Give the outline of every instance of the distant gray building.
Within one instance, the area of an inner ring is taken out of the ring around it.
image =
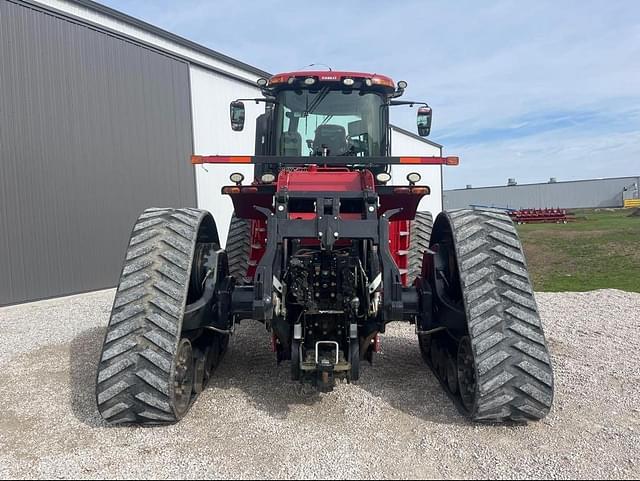
[[[553,178],[547,183],[517,185],[515,179],[509,179],[508,185],[500,186],[473,188],[469,186],[464,189],[445,190],[443,197],[444,209],[464,208],[473,205],[518,209],[527,208],[590,208],[623,207],[623,199],[638,198],[640,185],[640,176],[626,177],[570,181],[558,182]]]

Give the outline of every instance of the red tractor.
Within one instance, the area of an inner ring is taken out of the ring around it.
[[[290,363],[292,380],[315,385],[319,391],[330,391],[337,380],[358,381],[361,361],[372,361],[388,323],[398,321],[414,324],[422,356],[457,405],[473,420],[492,422],[538,420],[550,412],[554,376],[519,237],[509,216],[499,211],[477,209],[442,212],[432,225],[431,214],[417,212],[419,201],[430,192],[416,172],[407,176],[408,184],[391,185],[392,164],[458,164],[455,157],[390,157],[389,108],[396,105],[419,105],[417,120],[419,135],[429,135],[432,110],[422,102],[398,101],[407,85],[378,74],[327,71],[283,73],[257,82],[265,97],[245,100],[265,102],[265,113],[257,118],[255,157],[193,156],[192,163],[253,163],[255,178],[245,185],[241,174],[234,174],[222,193],[229,196],[235,209],[225,250],[221,248],[215,221],[209,212],[195,209],[147,209],[134,225],[110,319],[97,375],[97,403],[102,417],[112,423],[161,424],[178,421],[210,381],[238,323],[250,319],[263,323],[270,334],[277,361]],[[243,130],[245,114],[243,101],[231,103],[232,130]]]

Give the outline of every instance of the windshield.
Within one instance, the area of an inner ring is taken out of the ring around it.
[[[276,145],[277,155],[288,156],[320,156],[324,155],[341,156],[356,156],[361,157],[382,155],[384,135],[382,117],[384,113],[382,96],[371,92],[331,90],[328,86],[317,90],[287,90],[279,92],[277,100],[277,116]]]

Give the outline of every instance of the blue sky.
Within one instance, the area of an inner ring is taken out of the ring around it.
[[[640,174],[640,1],[492,1],[334,1],[316,2],[200,0],[100,0],[104,4],[270,72],[294,70],[312,63],[325,63],[336,69],[372,71],[408,81],[406,99],[427,101],[435,110],[431,139],[444,145],[446,154],[461,156],[461,166],[446,169],[445,188],[503,184],[512,176],[521,183],[543,181],[553,176],[560,180]],[[396,110],[392,119],[397,125],[415,131],[413,112]]]

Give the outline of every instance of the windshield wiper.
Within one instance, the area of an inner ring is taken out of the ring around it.
[[[327,85],[318,95],[311,104],[312,105],[308,106],[303,115],[304,117],[308,117],[308,115],[314,112],[314,111],[319,105],[326,97],[331,89]]]

